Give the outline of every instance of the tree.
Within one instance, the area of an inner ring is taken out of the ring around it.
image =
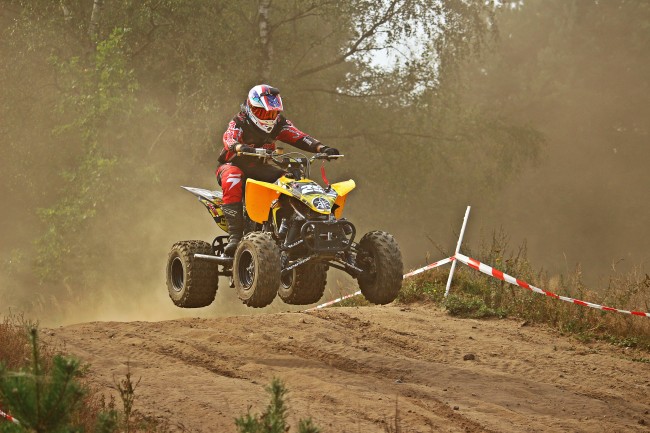
[[[650,59],[648,54],[650,11],[649,3],[620,0],[607,1],[577,0],[512,2],[513,6],[503,8],[497,17],[502,38],[491,52],[465,69],[469,85],[465,99],[488,107],[514,123],[531,125],[546,136],[547,146],[539,168],[520,177],[516,185],[512,185],[502,199],[492,204],[498,219],[506,222],[506,231],[519,238],[527,237],[538,249],[550,269],[565,270],[567,260],[579,260],[596,275],[609,268],[613,259],[626,258],[619,268],[647,260],[644,220],[637,217],[649,211],[647,202],[639,199],[643,193],[640,186],[650,183],[650,176],[646,167],[650,154],[647,144]],[[535,219],[534,231],[530,227],[530,215],[544,215]]]
[[[14,283],[37,287],[39,297],[27,290],[17,303],[48,305],[54,296],[65,309],[65,302],[101,305],[103,299],[95,295],[99,287],[110,286],[110,296],[130,299],[132,285],[146,286],[159,271],[159,258],[165,254],[167,237],[186,235],[188,216],[179,214],[175,191],[199,172],[211,183],[223,128],[251,86],[267,79],[282,90],[289,118],[316,137],[343,150],[349,159],[332,167],[334,177],[353,176],[361,185],[350,216],[359,216],[361,228],[380,225],[388,229],[402,222],[402,216],[362,210],[372,209],[375,195],[363,191],[383,191],[386,196],[407,206],[410,195],[427,196],[431,185],[454,185],[457,191],[468,191],[472,184],[492,178],[502,160],[518,167],[531,159],[540,141],[533,131],[494,116],[481,104],[466,106],[460,102],[462,60],[477,54],[495,33],[494,6],[484,2],[411,0],[335,2],[331,0],[260,1],[253,3],[198,0],[66,0],[59,2],[5,1],[0,18],[0,54],[11,61],[0,64],[0,86],[9,90],[0,104],[0,137],[9,157],[0,161],[2,196],[9,221],[26,220],[23,230],[3,234],[0,253]],[[426,209],[416,205],[405,208],[420,219],[443,216],[444,196],[428,197]],[[489,147],[490,157],[467,166],[464,156]],[[396,174],[408,171],[418,176],[402,182],[392,182]],[[511,145],[525,139],[531,149]],[[486,191],[493,192],[500,182],[492,182]]]

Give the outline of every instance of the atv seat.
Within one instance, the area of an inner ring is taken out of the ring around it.
[[[223,199],[223,195],[222,191],[212,191],[205,189],[190,187],[181,186],[182,188],[190,192],[198,197],[204,198],[216,204],[220,203]]]

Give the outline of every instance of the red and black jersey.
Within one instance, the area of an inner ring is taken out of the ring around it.
[[[274,150],[276,140],[290,144],[304,151],[317,152],[318,146],[322,143],[296,128],[291,122],[282,115],[278,116],[278,120],[271,132],[267,133],[258,128],[254,123],[249,120],[245,112],[241,110],[230,122],[223,136],[223,143],[224,147],[219,157],[219,163],[229,162],[236,166],[242,167],[261,164],[261,159],[249,156],[237,156],[235,149],[236,144],[244,144],[253,147]]]

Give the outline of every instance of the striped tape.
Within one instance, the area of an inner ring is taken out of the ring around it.
[[[455,259],[454,257],[451,257],[444,259],[421,268],[411,272],[404,275],[403,278],[404,279],[408,278],[423,272],[449,263]]]
[[[403,279],[408,278],[423,272],[449,263],[455,259],[454,257],[450,257],[433,263],[406,274],[403,275]],[[346,295],[319,305],[315,307],[306,310],[304,311],[309,311],[323,308],[340,302],[344,300],[361,294],[361,290],[356,292],[348,295]]]
[[[12,422],[19,425],[20,424],[18,420],[14,418],[10,415],[6,413],[0,409],[0,419],[4,418],[5,419],[8,421]]]
[[[357,291],[357,292],[337,298],[337,299],[324,303],[312,308],[311,308],[304,311],[309,311],[326,307],[340,302],[344,300],[358,295],[361,294],[361,290]]]
[[[536,287],[480,262],[478,260],[471,258],[459,253],[457,253],[455,258],[460,262],[472,268],[503,281],[532,291],[553,298],[579,305],[601,310],[617,312],[637,316],[650,317],[650,313],[637,311],[630,311],[618,309],[597,304],[559,295]]]

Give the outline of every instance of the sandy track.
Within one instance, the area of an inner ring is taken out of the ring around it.
[[[249,407],[257,413],[269,402],[264,389],[274,376],[282,378],[289,390],[290,422],[295,426],[299,418],[310,416],[326,432],[384,432],[384,423],[393,420],[397,401],[402,432],[638,432],[650,430],[650,363],[637,361],[649,355],[604,344],[584,344],[541,326],[525,326],[514,320],[482,321],[453,318],[430,306],[335,308],[307,313],[290,313],[208,319],[184,319],[160,322],[95,322],[47,330],[57,341],[65,343],[67,351],[91,363],[90,379],[108,394],[115,378],[123,378],[128,360],[134,377],[142,379],[136,391],[136,408],[146,415],[169,419],[183,432],[234,432],[233,418],[246,412]],[[474,355],[474,360],[463,360],[468,355]]]

